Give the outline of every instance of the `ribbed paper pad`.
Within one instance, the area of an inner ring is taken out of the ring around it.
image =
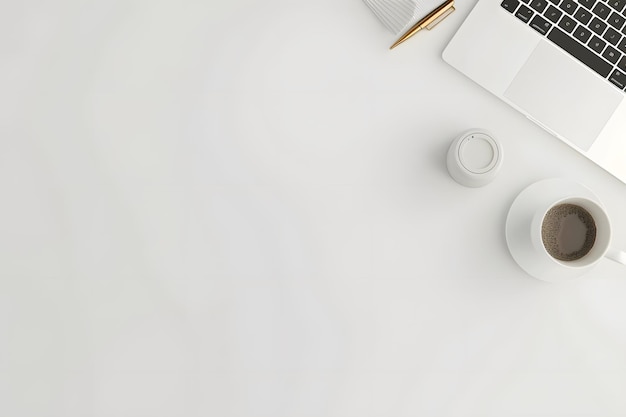
[[[365,4],[369,7],[381,22],[392,32],[397,35],[403,32],[412,24],[420,19],[443,3],[443,0],[363,0]]]

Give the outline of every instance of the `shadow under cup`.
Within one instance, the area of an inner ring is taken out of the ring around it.
[[[566,267],[579,268],[590,266],[600,260],[605,254],[609,247],[611,239],[610,223],[607,215],[603,208],[593,201],[585,198],[566,198],[553,203],[545,210],[538,211],[533,220],[533,234],[532,239],[535,246],[553,261]]]

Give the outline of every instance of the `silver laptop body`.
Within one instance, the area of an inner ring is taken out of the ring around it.
[[[626,21],[620,26],[620,4],[626,14],[626,0],[609,0],[608,4],[602,0],[478,0],[477,4],[443,52],[444,60],[477,83],[524,114],[530,119],[583,154],[626,184],[626,103],[624,99],[626,84],[626,40]]]

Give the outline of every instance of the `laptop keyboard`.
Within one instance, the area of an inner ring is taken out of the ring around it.
[[[626,0],[502,0],[501,6],[516,17],[603,77],[623,91],[626,87],[626,17],[625,13]]]

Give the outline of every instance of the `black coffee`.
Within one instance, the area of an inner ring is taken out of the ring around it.
[[[542,225],[542,238],[544,246],[549,254],[556,259],[563,261],[572,261],[577,260],[585,256],[592,248],[596,239],[596,225],[594,220],[590,213],[582,207],[572,204],[561,204],[551,208],[544,217]]]

